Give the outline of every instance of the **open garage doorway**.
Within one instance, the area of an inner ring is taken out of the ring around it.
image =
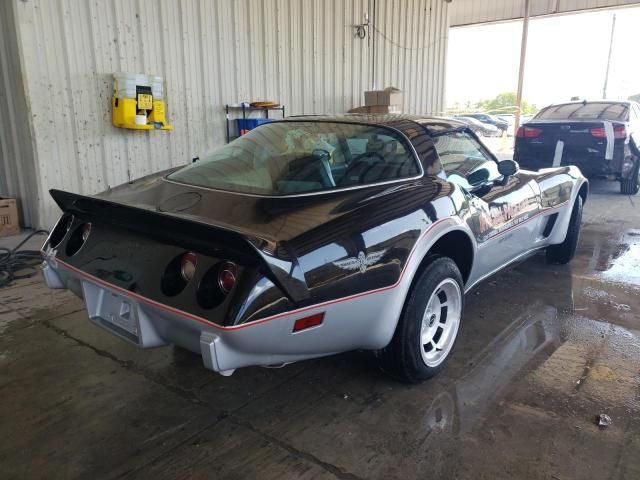
[[[640,22],[640,6],[532,18],[529,27],[525,68],[521,124],[528,120],[544,106],[573,100],[593,100],[604,99],[617,100],[636,99],[640,93],[640,64],[637,60],[637,29]],[[446,101],[448,116],[482,112],[496,115],[510,122],[508,132],[510,138],[516,131],[513,125],[523,23],[522,19],[503,22],[450,28],[447,70]],[[488,136],[487,144],[502,156],[512,155],[513,140]]]

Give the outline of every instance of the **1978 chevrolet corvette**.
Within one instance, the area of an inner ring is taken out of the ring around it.
[[[83,196],[56,190],[50,191],[63,213],[43,248],[45,281],[52,288],[68,288],[83,298],[91,321],[116,335],[143,348],[174,344],[201,354],[206,367],[227,376],[237,368],[253,365],[273,366],[355,349],[373,349],[385,370],[404,381],[417,382],[433,376],[442,368],[454,345],[464,311],[464,293],[496,271],[543,248],[550,262],[566,263],[573,257],[579,236],[582,208],[588,193],[588,183],[576,167],[566,166],[533,172],[520,170],[513,160],[497,161],[465,124],[450,119],[414,116],[351,116],[297,117],[265,124],[193,164],[133,181],[95,196]]]

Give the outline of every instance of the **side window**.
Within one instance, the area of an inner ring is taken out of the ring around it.
[[[346,137],[346,145],[348,149],[347,156],[350,157],[350,162],[342,168],[336,165],[332,166],[332,173],[337,185],[342,186],[347,186],[365,183],[373,183],[411,176],[418,174],[419,170],[411,152],[407,151],[403,143],[393,136],[380,133],[369,133],[365,135]]]
[[[435,148],[439,156],[448,181],[455,183],[468,190],[478,185],[501,178],[496,163],[481,145],[473,138],[465,132],[452,132],[434,137]]]

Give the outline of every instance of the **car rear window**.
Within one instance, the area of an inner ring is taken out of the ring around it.
[[[629,115],[628,105],[623,103],[599,102],[590,102],[586,103],[574,103],[549,106],[538,113],[535,117],[536,120],[562,120],[566,119],[597,120],[628,121]]]
[[[325,191],[378,183],[416,176],[420,171],[416,160],[404,138],[393,130],[377,126],[343,123],[312,121],[287,121],[264,124],[198,161],[170,174],[168,179],[193,185],[236,192],[263,195],[287,195]]]

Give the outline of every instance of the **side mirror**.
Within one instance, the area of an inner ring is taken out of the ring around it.
[[[519,169],[519,165],[516,161],[512,160],[503,160],[498,162],[498,172],[506,178],[507,177],[515,175]]]

